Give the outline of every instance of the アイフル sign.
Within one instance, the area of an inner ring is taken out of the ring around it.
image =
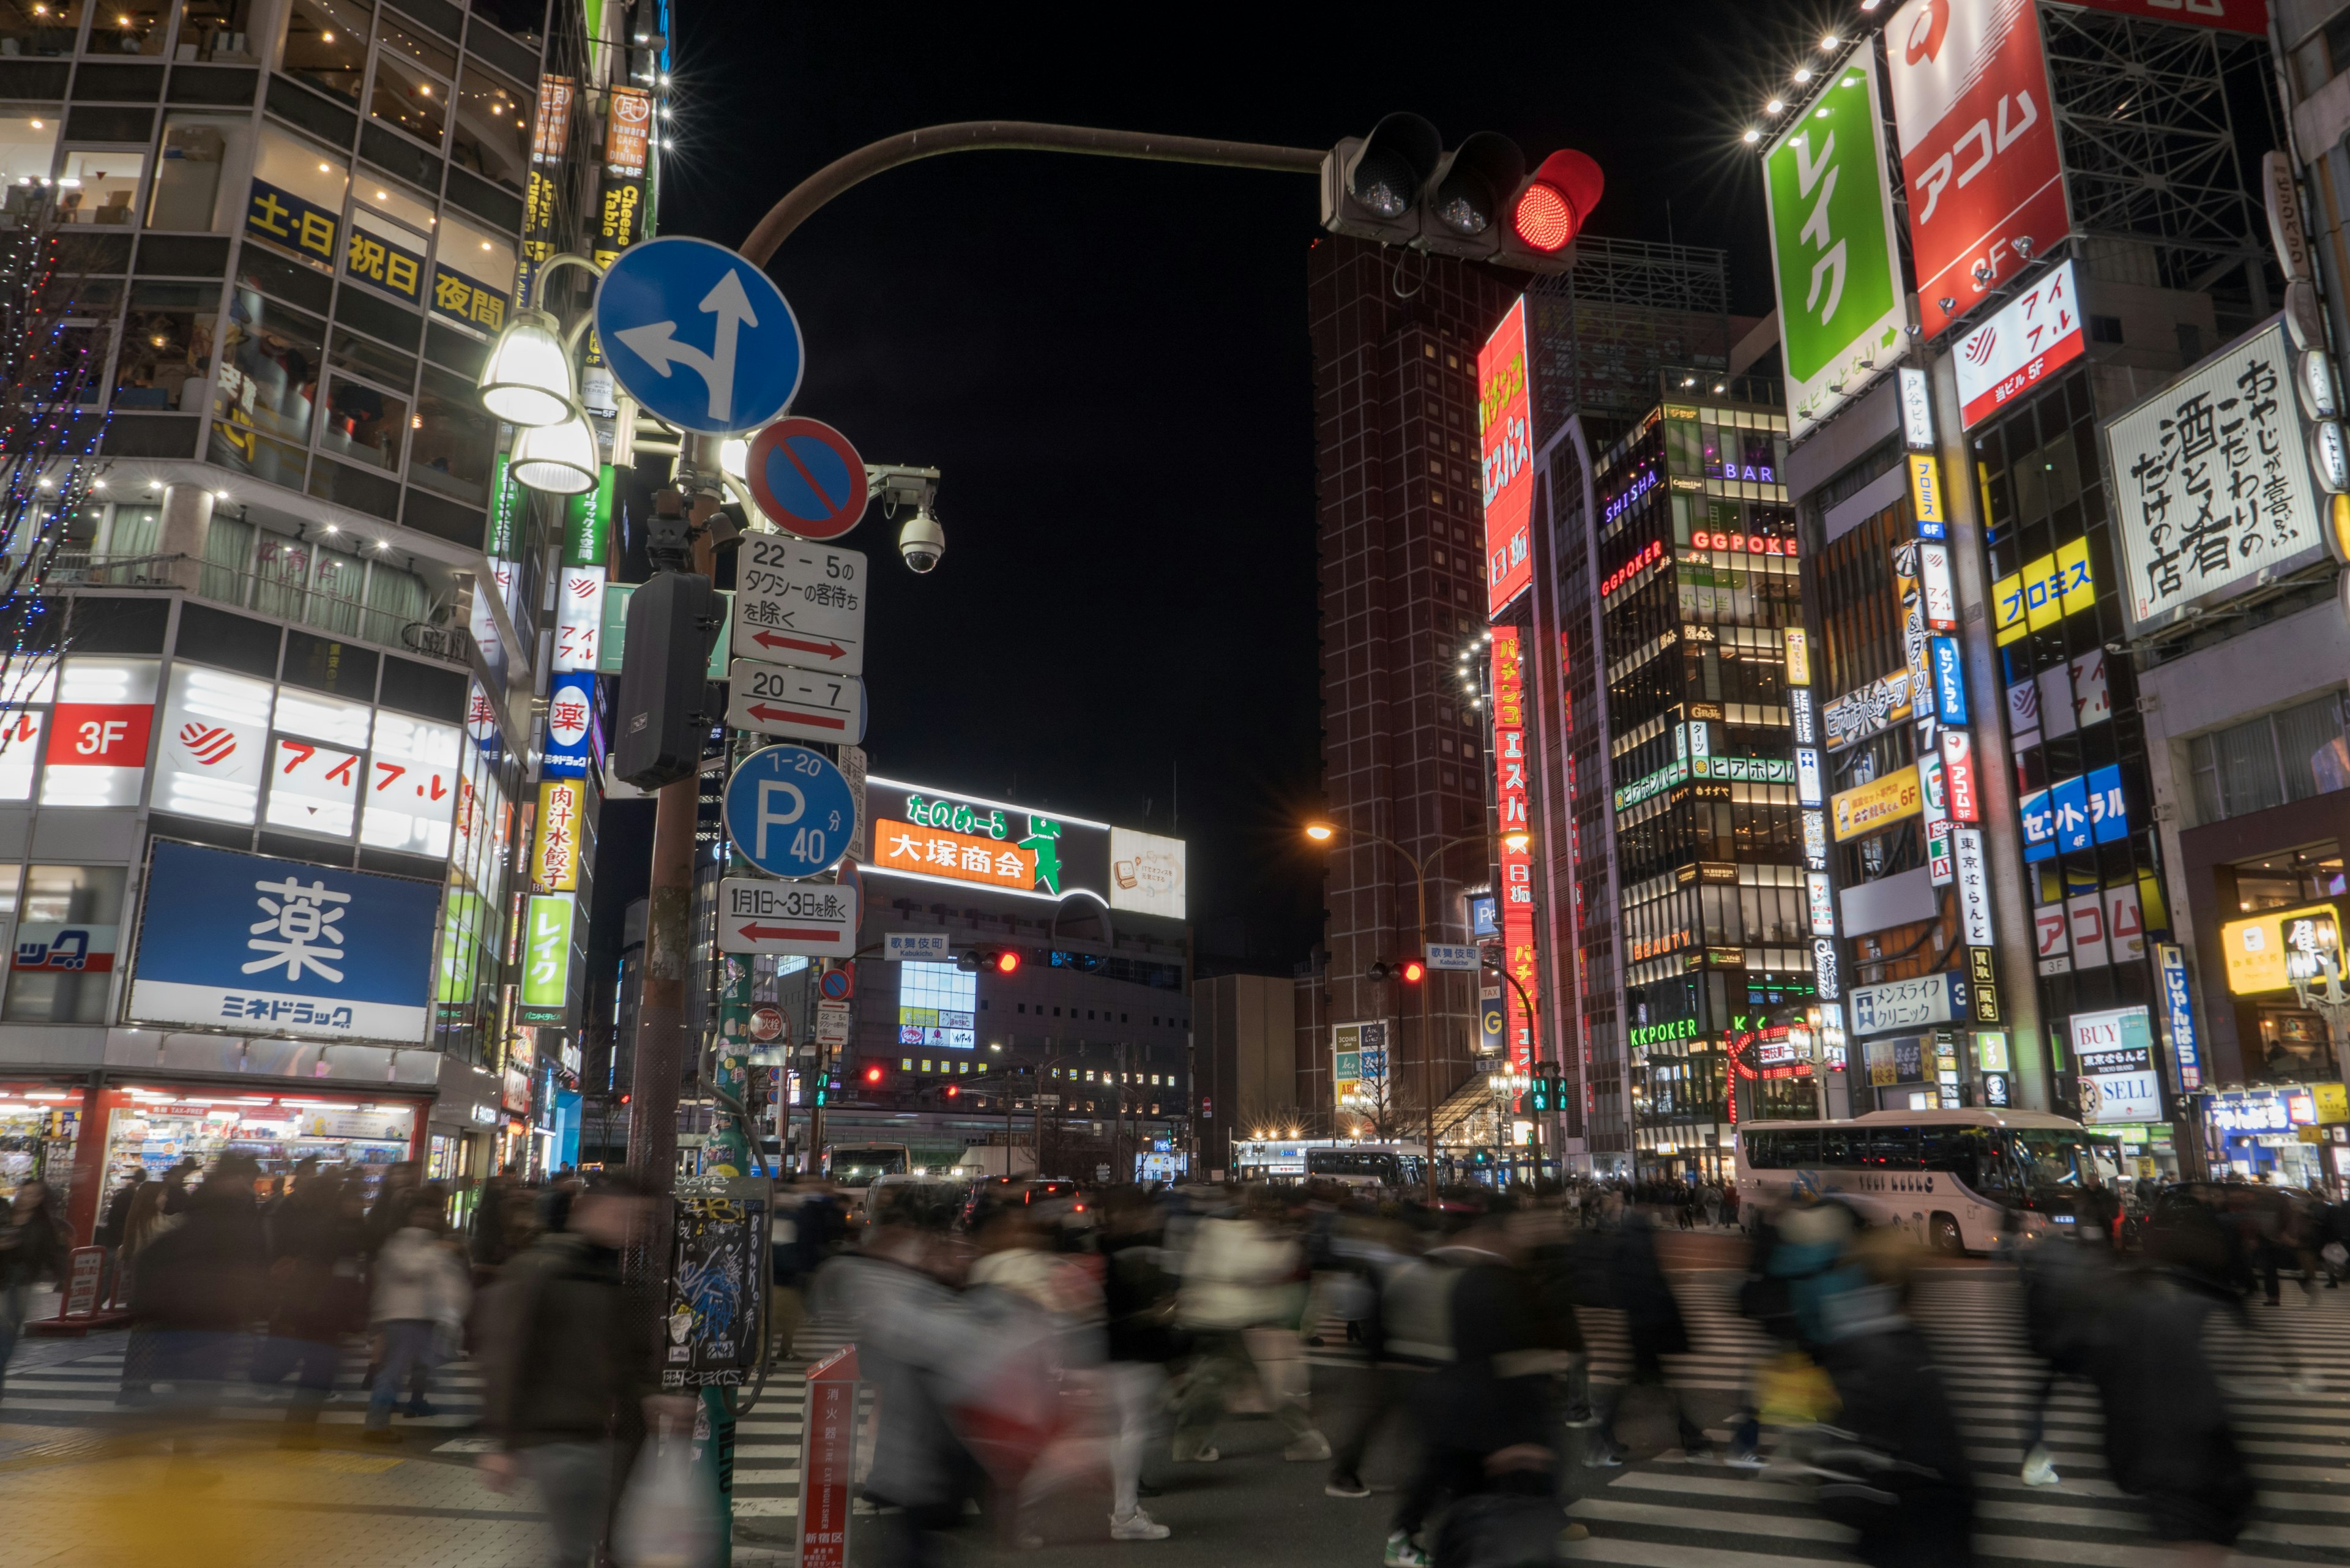
[[[2074,264],[2068,261],[2043,276],[2033,287],[2002,306],[1988,321],[1961,338],[1954,356],[1964,427],[1969,430],[2086,352],[2084,320],[2079,308]]]

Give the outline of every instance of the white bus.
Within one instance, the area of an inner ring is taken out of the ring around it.
[[[1877,1111],[1846,1121],[1771,1122],[1744,1125],[1738,1130],[1734,1163],[1742,1213],[1751,1203],[1757,1213],[1799,1190],[1836,1196],[1873,1222],[1902,1224],[1923,1244],[1946,1254],[1990,1251],[2006,1239],[2012,1212],[2032,1234],[2052,1218],[2069,1223],[2068,1196],[2085,1188],[2114,1188],[2119,1178],[2118,1144],[2064,1117],[2030,1111],[1965,1108]]]
[[[1306,1179],[1374,1190],[1402,1191],[1419,1186],[1425,1179],[1425,1147],[1388,1143],[1361,1143],[1307,1147],[1305,1158]]]

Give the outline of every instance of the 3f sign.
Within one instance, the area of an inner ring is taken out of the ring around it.
[[[128,722],[119,720],[84,722],[79,727],[79,740],[76,750],[84,756],[103,756],[116,744],[127,737]]]

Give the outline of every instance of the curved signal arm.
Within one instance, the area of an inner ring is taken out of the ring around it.
[[[789,192],[760,220],[739,250],[753,265],[764,267],[785,239],[816,211],[855,185],[889,170],[950,152],[989,151],[1044,151],[1318,174],[1326,151],[1034,122],[989,120],[949,123],[920,129],[873,142],[827,165]]]

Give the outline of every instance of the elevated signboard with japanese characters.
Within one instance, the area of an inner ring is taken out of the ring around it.
[[[414,1044],[423,1042],[429,1021],[432,951],[441,885],[158,839],[151,846],[124,1021],[265,1036]]]
[[[2225,348],[2159,393],[2106,422],[2104,434],[2116,493],[2113,523],[2123,557],[2125,603],[2133,631],[2144,633],[2257,588],[2325,556],[2324,524],[2293,386],[2293,355],[2281,318]]]
[[[866,780],[866,808],[871,823],[871,854],[861,868],[869,874],[985,888],[1051,902],[1074,897],[1098,901],[1118,911],[1186,919],[1184,842],[1062,814],[873,776]]]

